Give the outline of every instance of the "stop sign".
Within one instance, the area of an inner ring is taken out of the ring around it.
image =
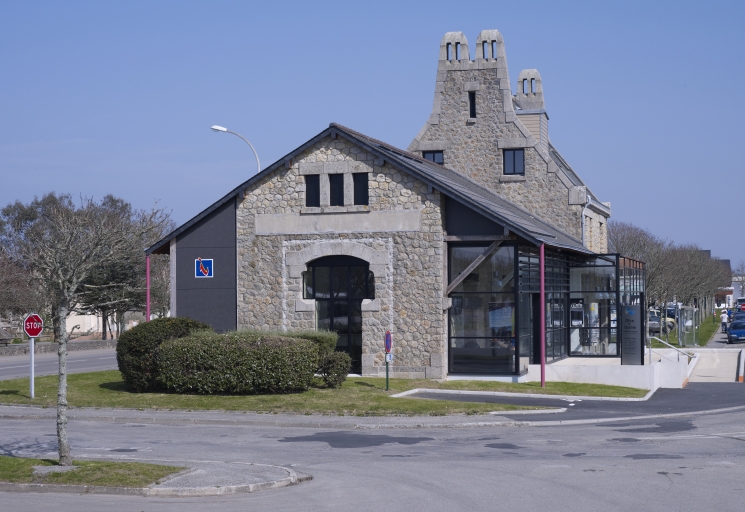
[[[740,305],[741,311],[744,311],[745,313],[745,303],[744,303]]]
[[[35,314],[29,314],[25,319],[23,325],[24,332],[31,338],[35,338],[39,336],[42,332],[43,328],[43,320],[39,315]]]

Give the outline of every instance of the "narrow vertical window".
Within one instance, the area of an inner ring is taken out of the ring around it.
[[[492,58],[495,59],[497,58],[497,43],[496,41],[492,41],[491,43],[492,49]]]
[[[455,44],[455,58],[456,60],[460,60],[460,44],[461,43],[457,42]]]
[[[306,188],[306,207],[320,207],[320,176],[316,174],[317,175],[308,175],[304,176]]]
[[[368,173],[353,173],[354,197],[354,205],[369,205],[368,182]]]
[[[482,55],[484,59],[487,59],[488,57],[488,43],[485,41],[483,41],[482,44]]]
[[[469,103],[469,117],[473,119],[474,118],[476,118],[476,95],[474,91],[472,91],[468,93]]]
[[[344,174],[329,174],[330,196],[330,206],[344,206]]]
[[[452,61],[452,48],[451,43],[447,43],[446,46],[446,60],[450,61],[451,59]]]

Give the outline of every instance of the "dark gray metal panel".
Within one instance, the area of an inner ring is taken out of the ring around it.
[[[177,237],[176,277],[177,317],[187,317],[207,323],[220,332],[236,329],[237,321],[236,256],[236,234],[235,199],[221,206]],[[213,259],[213,278],[195,278],[195,262],[196,258]]]
[[[236,247],[236,227],[235,200],[226,203],[218,208],[204,219],[179,235],[177,239],[178,249],[186,247],[202,248],[207,247]]]
[[[178,291],[178,316],[189,318],[206,323],[219,332],[231,331],[236,329],[236,318],[237,310],[235,293],[220,289],[192,289]]]
[[[445,196],[445,227],[448,235],[455,236],[499,235],[504,235],[504,227],[494,222],[452,198]]]

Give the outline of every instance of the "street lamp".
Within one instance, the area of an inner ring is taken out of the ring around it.
[[[260,163],[258,155],[255,149],[249,141],[245,138],[239,134],[231,131],[224,127],[215,125],[210,128],[215,132],[220,133],[218,132],[229,133],[235,135],[240,138],[249,145],[253,152],[256,158],[257,164],[257,175],[261,170]]]

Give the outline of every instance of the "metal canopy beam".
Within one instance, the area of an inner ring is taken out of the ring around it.
[[[450,284],[446,290],[445,295],[446,297],[460,284],[487,258],[491,256],[504,242],[503,240],[496,240],[462,272]]]

